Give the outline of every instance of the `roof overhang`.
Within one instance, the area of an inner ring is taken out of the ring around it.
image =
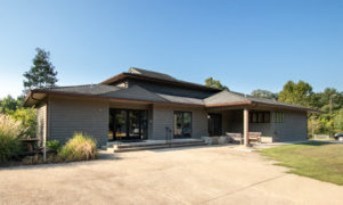
[[[96,100],[112,102],[120,102],[125,103],[130,102],[134,103],[155,104],[164,105],[185,106],[198,107],[202,108],[205,106],[198,104],[186,103],[170,102],[154,101],[137,99],[123,98],[104,96],[92,95],[88,94],[70,93],[56,91],[46,90],[42,90],[36,89],[38,90],[33,90],[29,92],[24,101],[24,107],[36,107],[42,102],[49,96],[67,97],[72,98],[77,98],[91,100]]]
[[[206,108],[212,110],[229,110],[242,109],[247,108],[251,110],[276,110],[274,111],[280,110],[295,111],[299,112],[314,113],[321,113],[320,111],[315,109],[303,107],[299,107],[291,105],[274,105],[266,103],[260,103],[262,102],[257,103],[249,100],[244,100],[246,101],[239,101],[230,103],[216,104],[210,104],[206,105]]]

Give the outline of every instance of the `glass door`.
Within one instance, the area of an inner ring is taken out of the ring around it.
[[[208,117],[208,131],[210,136],[218,136],[222,135],[222,115],[220,114],[209,114]]]
[[[128,123],[129,137],[133,139],[139,139],[140,137],[141,130],[140,115],[140,111],[133,110],[129,110],[131,111],[128,111],[128,118],[129,122]]]
[[[109,135],[108,140],[130,140],[147,139],[147,110],[138,110],[116,109],[110,109],[109,124]]]
[[[190,112],[175,112],[174,115],[174,137],[177,138],[190,138],[192,135],[192,113]]]

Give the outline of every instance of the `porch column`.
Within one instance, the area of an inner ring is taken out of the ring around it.
[[[244,134],[243,132],[244,140],[244,144],[247,148],[249,145],[249,135],[248,137],[249,133],[249,110],[246,108],[244,108],[243,119]]]

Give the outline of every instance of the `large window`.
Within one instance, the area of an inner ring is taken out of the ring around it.
[[[174,137],[178,138],[187,138],[192,136],[192,113],[190,112],[181,112],[177,111],[179,112],[174,112]]]
[[[254,111],[250,112],[250,123],[270,123],[271,119],[270,118],[270,112],[267,112]]]
[[[109,124],[109,129],[108,140],[114,140],[118,139],[122,140],[141,139],[147,139],[147,110],[138,110],[116,109],[110,109]]]

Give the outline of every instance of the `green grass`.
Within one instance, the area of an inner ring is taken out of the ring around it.
[[[262,155],[267,156],[274,160],[278,161],[278,165],[286,166],[290,168],[290,173],[296,174],[309,177],[323,181],[334,183],[339,185],[343,185],[343,144],[333,144],[325,142],[312,141],[312,142],[297,144],[280,146],[266,149],[260,151]]]

